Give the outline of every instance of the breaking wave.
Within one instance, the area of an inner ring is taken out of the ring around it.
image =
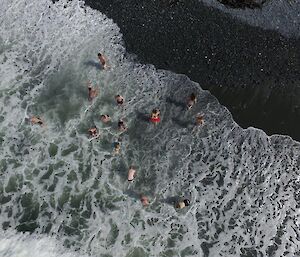
[[[230,113],[208,92],[184,76],[161,70],[156,70],[154,66],[138,64],[126,53],[118,27],[110,20],[100,13],[84,6],[81,1],[60,1],[55,4],[45,0],[4,0],[0,12],[0,72],[1,76],[0,87],[0,222],[4,232],[0,234],[0,256],[45,256],[112,256],[116,257],[151,256],[299,256],[299,186],[300,144],[288,137],[278,136],[268,137],[263,131],[252,128],[244,130],[234,122]],[[98,85],[101,93],[91,105],[87,99],[86,80]],[[156,127],[147,122],[147,116],[154,107],[160,107],[163,121]],[[177,212],[172,202],[179,197],[187,197],[192,201],[189,208]],[[192,91],[198,95],[198,104],[190,111],[186,111],[185,104],[186,98]],[[106,71],[100,69],[97,60],[98,50],[107,56],[111,68]],[[26,118],[33,115],[41,116],[45,123],[45,127],[31,126]],[[100,138],[90,141],[87,136],[87,129],[95,125],[100,129]],[[127,171],[130,164],[137,167],[137,177],[131,185],[127,181]],[[129,127],[127,132],[119,133],[115,125],[119,118],[123,118]],[[116,106],[113,99],[115,94],[123,94],[126,104],[122,109]],[[205,118],[205,125],[199,128],[194,126],[194,116],[201,112]],[[112,123],[107,125],[100,124],[100,115],[106,113],[112,117]],[[143,208],[139,200],[141,193],[150,197],[150,206]],[[113,144],[117,141],[121,142],[121,155],[113,155]]]

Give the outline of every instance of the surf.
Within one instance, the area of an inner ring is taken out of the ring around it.
[[[288,137],[280,136],[268,137],[263,131],[252,128],[245,130],[238,126],[227,109],[219,104],[216,98],[185,76],[138,63],[127,53],[118,27],[104,15],[83,5],[81,1],[60,1],[55,4],[47,1],[16,1],[4,1],[0,17],[2,41],[1,64],[0,70],[3,79],[0,83],[1,96],[0,107],[1,123],[0,182],[1,224],[6,233],[1,233],[2,251],[8,256],[15,256],[16,252],[11,251],[11,242],[19,243],[18,250],[37,244],[46,237],[42,245],[49,243],[51,252],[59,244],[59,249],[55,256],[65,251],[77,252],[81,255],[98,256],[227,256],[248,255],[252,253],[274,256],[294,256],[297,252],[297,195],[299,168],[299,144]],[[88,79],[99,86],[99,94],[91,106],[87,98],[86,83]],[[178,197],[189,197],[192,207],[182,211],[174,210],[173,200]],[[100,70],[95,63],[99,50],[107,56],[111,68],[107,71]],[[161,122],[155,127],[146,120],[152,109],[158,107],[161,111]],[[46,128],[31,125],[23,119],[32,115],[40,115],[45,120]],[[198,96],[198,102],[190,111],[186,111],[186,99],[192,91]],[[137,168],[137,176],[132,184],[127,183],[127,171],[130,164]],[[99,129],[100,137],[89,142],[87,130],[95,124]],[[122,117],[128,126],[128,131],[120,135],[114,125]],[[195,129],[194,118],[199,112],[204,114],[205,126]],[[117,93],[125,97],[125,105],[123,109],[115,105],[114,98]],[[113,121],[111,126],[100,123],[100,114],[108,113]],[[143,208],[139,199],[140,194],[148,195],[151,206]],[[113,144],[116,140],[121,143],[120,155],[113,155]]]

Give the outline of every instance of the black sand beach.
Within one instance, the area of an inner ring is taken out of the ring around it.
[[[274,31],[269,31],[243,23],[215,9],[205,6],[197,0],[186,1],[182,0],[128,0],[124,1],[116,0],[85,0],[86,4],[112,18],[119,26],[123,35],[127,51],[136,54],[139,62],[150,63],[159,68],[185,74],[216,96],[220,102],[229,109],[237,123],[245,128],[251,126],[263,129],[268,135],[275,134],[284,134],[289,135],[294,139],[300,141],[300,40],[286,38]]]

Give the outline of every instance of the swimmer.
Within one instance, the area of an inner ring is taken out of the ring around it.
[[[119,142],[116,142],[114,145],[114,154],[119,154],[121,149],[121,146]]]
[[[105,70],[109,68],[109,66],[107,64],[106,59],[104,55],[100,53],[98,53],[98,58],[100,63],[103,68],[104,70],[105,68]]]
[[[111,119],[109,115],[105,114],[100,116],[100,120],[104,123],[107,123],[111,121]]]
[[[195,104],[197,100],[196,95],[193,93],[192,93],[189,98],[188,100],[187,107],[189,111]]]
[[[182,209],[190,205],[190,201],[187,199],[185,199],[180,201],[175,205],[175,209],[176,208]]]
[[[92,85],[91,81],[89,81],[87,82],[88,88],[88,100],[91,101],[98,95],[98,90],[97,88],[93,88]]]
[[[128,172],[128,181],[131,182],[132,182],[135,176],[136,172],[136,171],[133,166],[130,166]]]
[[[122,106],[124,103],[124,98],[120,95],[116,95],[115,98],[116,101],[119,106]]]
[[[95,125],[94,127],[89,129],[88,131],[91,137],[94,138],[99,136],[97,129],[97,128]]]
[[[118,130],[123,132],[124,131],[128,130],[127,129],[127,128],[124,121],[121,119],[120,119],[118,123]]]
[[[160,122],[160,111],[157,107],[156,109],[153,109],[150,115],[150,121],[155,124],[158,124],[156,123]]]
[[[149,201],[148,197],[147,197],[143,195],[142,195],[140,199],[143,206],[145,207],[149,205]]]
[[[38,117],[33,116],[33,117],[30,118],[30,119],[31,124],[34,124],[32,125],[37,124],[41,126],[44,126],[44,122]]]
[[[202,115],[198,113],[196,116],[196,125],[200,126],[204,124],[204,115]]]

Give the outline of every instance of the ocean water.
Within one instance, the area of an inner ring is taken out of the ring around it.
[[[219,104],[216,98],[185,76],[158,69],[150,65],[141,65],[131,56],[126,53],[119,28],[102,14],[87,7],[80,1],[60,1],[55,4],[45,0],[3,0],[0,12],[0,149],[0,257],[52,256],[134,257],[159,256],[197,256],[202,257],[233,256],[300,256],[299,228],[300,144],[289,137],[276,135],[269,138],[263,131],[252,128],[245,130],[238,126],[227,109]],[[98,85],[100,93],[92,104],[87,99],[87,79]],[[155,106],[161,109],[162,121],[157,127],[147,121],[148,114]],[[179,211],[174,208],[174,200],[187,196],[191,201],[191,207]],[[99,51],[103,52],[109,60],[110,69],[106,71],[100,69],[96,57]],[[190,112],[185,109],[186,97],[193,92],[199,96],[197,104]],[[46,127],[31,126],[26,118],[33,115],[38,115],[45,121]],[[100,129],[100,138],[89,141],[87,129],[95,125]],[[130,164],[137,168],[137,175],[133,183],[127,183],[127,171]],[[123,118],[128,126],[128,132],[119,133],[116,124],[119,118]],[[205,116],[205,125],[195,128],[194,119],[197,112]],[[126,102],[123,108],[116,106],[114,99],[115,94],[123,94]],[[150,198],[150,205],[144,209],[138,199],[142,193]],[[102,125],[99,116],[106,113],[112,117],[112,124]],[[118,140],[121,144],[121,155],[113,155],[113,145]]]
[[[207,4],[205,5],[211,6],[231,15],[233,17],[249,24],[268,30],[273,30],[278,32],[286,37],[299,38],[300,36],[300,1],[296,0],[270,0],[265,2],[261,8],[254,9],[246,8],[245,9],[231,8],[222,4],[216,0],[199,0]]]

